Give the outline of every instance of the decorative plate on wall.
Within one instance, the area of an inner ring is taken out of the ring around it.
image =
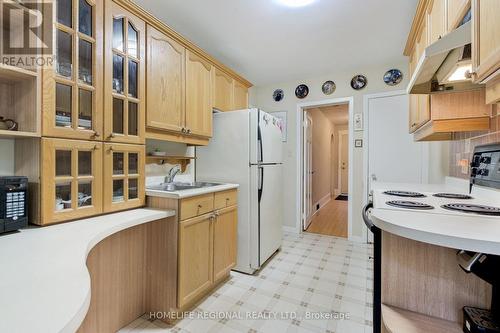
[[[384,74],[383,79],[386,84],[390,86],[394,86],[398,84],[402,81],[403,77],[403,76],[402,72],[398,69],[390,69]]]
[[[305,98],[308,94],[309,93],[309,89],[307,85],[303,84],[301,84],[297,86],[295,90],[295,94],[297,98],[301,99]]]
[[[322,92],[326,95],[331,95],[336,89],[336,84],[332,81],[331,80],[324,82],[324,84],[322,86]]]
[[[364,88],[367,84],[367,78],[363,75],[357,75],[353,77],[351,81],[351,87],[356,90],[359,90]]]
[[[273,99],[275,102],[279,102],[279,101],[283,100],[284,96],[284,91],[281,89],[276,89],[273,93]]]

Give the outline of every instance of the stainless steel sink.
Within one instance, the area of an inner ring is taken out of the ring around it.
[[[215,186],[219,185],[221,185],[217,183],[201,182],[184,183],[180,182],[174,182],[172,183],[163,183],[158,185],[148,186],[147,189],[152,190],[171,192],[186,190],[192,189],[196,189]]]

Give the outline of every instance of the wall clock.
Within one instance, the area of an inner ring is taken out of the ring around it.
[[[332,81],[331,80],[324,82],[324,84],[322,86],[322,92],[326,95],[331,95],[336,89],[336,84]]]
[[[308,94],[309,93],[309,89],[307,85],[303,84],[301,84],[297,86],[295,90],[295,94],[297,98],[301,99],[305,98]]]
[[[386,84],[390,86],[394,86],[398,84],[402,81],[403,76],[402,72],[398,69],[390,69],[384,74],[383,79]]]
[[[367,84],[367,78],[363,75],[357,75],[353,77],[351,81],[351,87],[356,90],[359,90],[364,88]]]
[[[279,101],[283,100],[284,96],[284,91],[281,89],[276,89],[273,93],[273,99],[275,102],[279,102]]]

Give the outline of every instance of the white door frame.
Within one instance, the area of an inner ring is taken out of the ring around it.
[[[304,188],[305,193],[304,194],[302,203],[305,210],[304,215],[302,230],[306,230],[308,227],[312,218],[313,214],[308,215],[308,208],[312,211],[312,170],[308,170],[309,174],[306,173],[305,169],[302,176],[303,178],[303,184],[308,183],[308,189]],[[309,157],[310,153],[312,157],[312,151],[306,154],[307,146],[308,146],[306,138],[304,136],[303,145],[303,152],[304,150],[303,159],[303,165],[309,165],[310,168],[312,168],[312,162]],[[306,110],[305,114],[304,114],[310,124],[309,132],[313,130],[313,121],[311,116]],[[309,198],[307,198],[307,194],[309,191]],[[312,148],[312,141],[311,143],[311,150]],[[304,128],[306,127],[304,122]]]
[[[348,139],[350,139],[349,135],[348,134],[348,130],[342,130],[337,132],[339,137],[338,140],[338,155],[337,166],[338,186],[338,190],[339,194],[342,194],[342,184],[341,165],[341,158],[342,150],[341,152],[343,142],[342,139],[342,135],[346,134],[348,135]]]
[[[303,232],[303,221],[304,215],[302,202],[304,194],[304,190],[303,177],[304,173],[303,166],[303,145],[304,135],[303,131],[304,109],[314,107],[328,106],[348,103],[349,107],[349,150],[348,189],[349,193],[353,193],[353,183],[352,179],[353,175],[353,151],[354,147],[352,138],[354,137],[353,121],[354,109],[354,96],[346,97],[322,100],[311,102],[298,103],[297,108],[296,127],[298,135],[297,134],[296,152],[297,150],[296,167],[299,172],[296,185],[298,190],[296,194],[297,213],[296,230],[299,234]],[[352,200],[348,200],[348,239],[352,239],[352,225],[353,209]]]
[[[396,96],[408,94],[405,89],[381,93],[369,94],[363,96],[363,127],[364,131],[363,136],[364,147],[363,166],[364,183],[363,187],[363,205],[365,205],[372,200],[371,195],[368,191],[368,185],[370,181],[369,177],[370,177],[368,168],[369,156],[369,105],[370,99],[375,99]],[[422,164],[423,166],[423,179],[425,183],[429,178],[429,149],[427,143],[423,147],[423,154],[424,160]],[[363,223],[363,227],[362,240],[368,240],[368,230]]]

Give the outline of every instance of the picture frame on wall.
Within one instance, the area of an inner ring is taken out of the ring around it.
[[[277,111],[273,112],[268,112],[277,119],[279,123],[278,122],[278,126],[281,128],[282,134],[282,142],[287,142],[287,111]]]

